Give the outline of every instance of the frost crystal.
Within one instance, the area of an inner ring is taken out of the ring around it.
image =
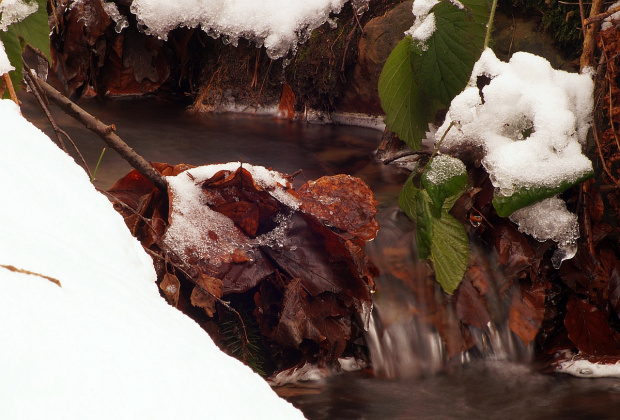
[[[129,26],[127,18],[120,13],[116,4],[111,2],[107,2],[102,5],[105,11],[116,24],[115,29],[116,32],[119,33],[125,28]]]
[[[426,179],[433,184],[439,185],[444,183],[453,177],[466,173],[466,167],[462,161],[448,155],[437,155],[432,161],[430,165],[430,170],[426,170]]]
[[[245,38],[265,47],[270,58],[275,59],[283,57],[290,51],[295,51],[298,43],[302,43],[309,38],[311,31],[328,21],[330,14],[339,12],[346,0],[239,0],[235,1],[223,0],[205,0],[198,2],[194,0],[177,0],[173,2],[165,0],[134,0],[130,9],[137,17],[139,24],[144,26],[147,33],[166,39],[169,31],[177,27],[199,27],[214,39],[223,36],[227,42],[235,44],[239,38]],[[362,0],[355,3],[358,10],[363,10],[367,0]]]
[[[27,3],[22,0],[4,0],[0,2],[0,31],[6,31],[9,26],[24,19],[31,14],[36,12],[38,9],[38,3],[34,2],[34,1]]]

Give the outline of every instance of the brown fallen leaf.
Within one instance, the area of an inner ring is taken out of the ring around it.
[[[205,274],[201,274],[196,280],[196,285],[192,291],[190,299],[193,306],[202,308],[209,317],[212,317],[215,313],[215,304],[218,299],[222,297],[223,282],[219,279],[209,276]]]
[[[573,295],[567,304],[567,311],[564,323],[568,333],[568,337],[579,351],[587,355],[598,356],[611,356],[620,354],[620,345],[616,341],[614,337],[615,335],[604,315],[596,307],[585,300]]]
[[[539,282],[532,285],[521,284],[520,293],[513,294],[509,317],[509,326],[512,331],[519,336],[526,345],[533,341],[538,333],[545,315],[545,299],[548,286],[547,282]]]
[[[160,283],[160,288],[164,294],[164,296],[170,305],[177,307],[179,299],[180,289],[180,283],[176,275],[170,273],[166,273]]]

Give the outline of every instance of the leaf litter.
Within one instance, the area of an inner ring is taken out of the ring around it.
[[[239,162],[202,166],[154,164],[155,168],[166,177],[169,187],[167,198],[134,170],[117,182],[109,191],[121,203],[119,209],[131,231],[154,258],[161,292],[168,302],[194,318],[224,347],[233,342],[236,350],[243,349],[242,359],[262,358],[260,370],[273,373],[309,362],[333,366],[340,356],[362,356],[356,341],[367,326],[372,306],[372,294],[378,270],[364,251],[364,243],[376,236],[379,226],[375,218],[377,202],[368,186],[362,180],[346,175],[327,176],[307,183],[296,190],[291,186],[292,177],[261,167]],[[239,340],[226,337],[232,323],[238,323]]]

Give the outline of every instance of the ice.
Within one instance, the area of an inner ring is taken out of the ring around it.
[[[516,52],[507,63],[497,59],[492,50],[486,49],[474,67],[468,86],[452,102],[445,122],[435,133],[436,143],[446,134],[442,146],[448,149],[458,148],[463,142],[482,146],[487,154],[482,161],[499,196],[510,196],[520,188],[555,188],[563,182],[573,182],[593,171],[592,162],[581,152],[592,120],[594,84],[590,75],[570,73],[553,69],[547,60],[528,53]],[[576,249],[574,243],[579,234],[575,216],[568,212],[560,200],[553,198],[515,213],[511,218],[522,230],[542,241],[552,239],[560,244],[554,259],[554,264],[572,256]],[[478,77],[488,77],[491,81],[480,91],[477,86]]]
[[[96,191],[85,172],[44,134],[23,118],[16,104],[8,100],[0,100],[0,189],[4,201],[0,209],[0,316],[2,375],[0,382],[0,419],[302,419],[302,413],[277,396],[264,380],[240,362],[222,353],[198,324],[165,302],[159,294],[153,262],[127,228],[123,219],[104,196]],[[9,265],[59,279],[62,287],[38,276],[14,272],[4,268]]]
[[[516,211],[510,216],[510,220],[518,224],[520,231],[530,235],[536,239],[542,242],[550,239],[558,243],[558,248],[555,252],[552,258],[552,262],[555,268],[559,268],[561,262],[574,256],[577,250],[576,243],[579,236],[579,232],[577,216],[567,210],[564,201],[556,197],[552,197]]]
[[[587,358],[576,355],[569,350],[556,353],[556,357],[560,359],[555,365],[555,371],[559,373],[566,373],[577,377],[598,378],[620,378],[620,362],[610,363],[598,363],[587,360]]]
[[[347,0],[203,0],[199,2],[192,0],[177,0],[173,2],[166,0],[134,0],[130,9],[137,17],[139,25],[143,25],[147,33],[166,39],[169,31],[177,27],[199,27],[209,35],[215,38],[223,35],[228,42],[235,44],[238,38],[245,38],[253,41],[258,45],[264,45],[270,58],[275,59],[285,56],[289,51],[296,51],[298,43],[302,43],[310,36],[310,32],[327,21],[332,13],[338,13]],[[357,0],[354,5],[359,11],[367,7],[368,0]]]
[[[222,170],[233,172],[242,167],[252,174],[254,182],[288,208],[293,210],[299,208],[299,201],[284,188],[291,185],[281,173],[259,166],[238,162],[230,162],[223,164],[207,165],[193,168],[176,176],[166,177],[173,197],[170,225],[164,237],[164,243],[185,261],[192,257],[208,258],[210,264],[217,265],[230,262],[233,257],[251,260],[254,250],[260,245],[273,245],[281,247],[285,245],[287,223],[290,219],[290,212],[279,213],[274,220],[276,227],[269,232],[254,239],[249,238],[227,217],[209,208],[201,188],[200,184]]]
[[[22,0],[4,0],[0,2],[0,31],[6,31],[9,26],[24,19],[31,14],[38,10],[38,3],[32,1],[27,3]]]
[[[426,175],[426,179],[433,184],[439,185],[444,183],[453,177],[466,173],[466,168],[464,164],[461,160],[452,157],[448,155],[437,155],[431,162],[430,166],[425,173]]]
[[[415,0],[413,4],[412,11],[415,17],[414,23],[410,29],[405,32],[405,36],[411,36],[413,40],[417,42],[418,45],[424,52],[428,47],[425,42],[432,36],[436,28],[435,21],[435,15],[429,11],[440,1],[434,0]]]
[[[11,64],[5,51],[3,42],[0,39],[0,75],[2,75],[14,70],[14,68]]]
[[[116,4],[110,1],[103,3],[103,7],[105,11],[116,24],[115,29],[116,32],[119,33],[125,28],[129,26],[129,24],[126,17],[121,14],[120,13]]]

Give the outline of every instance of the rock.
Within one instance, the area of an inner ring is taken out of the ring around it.
[[[383,66],[392,50],[404,36],[404,32],[412,26],[414,18],[411,10],[413,1],[406,1],[396,6],[384,15],[370,20],[364,27],[364,33],[358,44],[359,53],[352,80],[349,82],[341,102],[338,107],[338,111],[347,112],[365,113],[373,115],[383,115],[377,88],[379,79]]]

